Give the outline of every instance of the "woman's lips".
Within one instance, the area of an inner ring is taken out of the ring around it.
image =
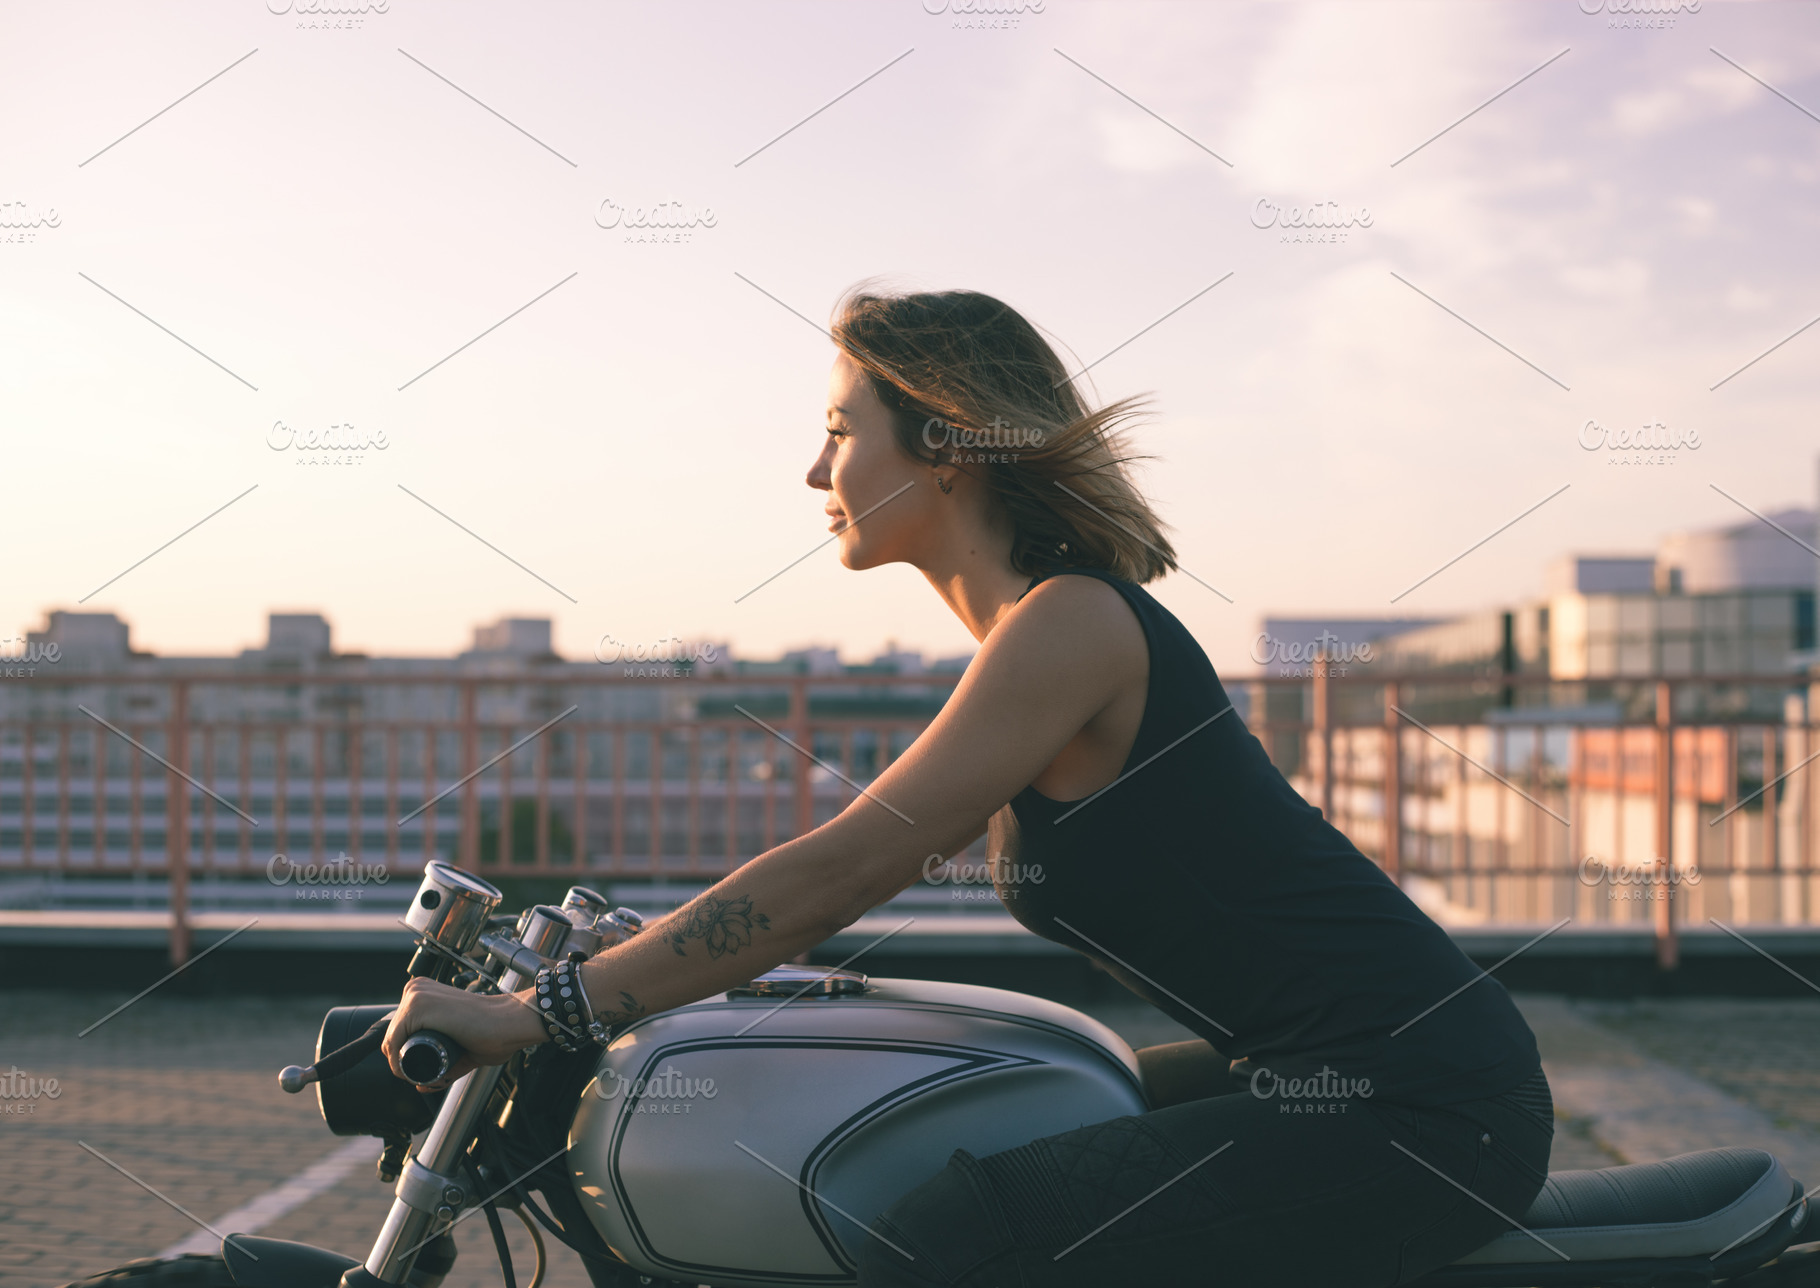
[[[844,529],[847,525],[847,519],[845,515],[837,513],[832,515],[828,526],[831,532],[838,532]]]

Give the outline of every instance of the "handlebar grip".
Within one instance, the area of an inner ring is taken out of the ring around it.
[[[403,1044],[400,1054],[400,1065],[409,1081],[418,1086],[430,1086],[441,1081],[465,1053],[465,1048],[448,1035],[426,1029],[413,1033]]]

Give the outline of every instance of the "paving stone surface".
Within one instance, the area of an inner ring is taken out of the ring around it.
[[[1540,1042],[1558,1110],[1620,1162],[1646,1162],[1723,1145],[1749,1145],[1774,1152],[1797,1178],[1810,1185],[1820,1181],[1820,1131],[1810,1088],[1814,1085],[1813,1059],[1820,1051],[1811,1032],[1820,1010],[1805,1003],[1680,999],[1619,1004],[1578,1002],[1535,996],[1518,999]]]
[[[1651,1056],[1689,1072],[1767,1114],[1779,1127],[1820,1131],[1820,994],[1802,1000],[1680,999],[1669,1002],[1650,1000],[1577,1004],[1581,1013],[1626,1039]]]
[[[287,1064],[308,1062],[323,1012],[344,999],[187,999],[152,995],[80,1038],[76,1034],[132,995],[15,992],[0,1001],[0,1073],[15,1066],[32,1078],[58,1078],[58,1094],[29,1101],[30,1114],[0,1115],[0,1284],[7,1288],[48,1288],[164,1251],[196,1232],[197,1224],[109,1165],[109,1161],[210,1224],[347,1145],[322,1123],[313,1093],[288,1096],[277,1087],[276,1072]],[[363,1258],[392,1201],[370,1163],[354,1168],[340,1183],[257,1232],[264,1236],[305,1241]],[[492,1288],[499,1280],[493,1245],[483,1217],[457,1226],[458,1262],[445,1288]],[[574,1256],[558,1248],[545,1282],[548,1288],[590,1288]],[[522,1284],[530,1281],[531,1242],[514,1218],[506,1230]]]

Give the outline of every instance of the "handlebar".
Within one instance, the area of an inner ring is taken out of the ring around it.
[[[334,1077],[350,1070],[381,1045],[392,1017],[389,1011],[359,1037],[324,1056],[310,1067],[288,1066],[280,1074],[280,1086],[285,1092],[295,1094],[311,1083]],[[403,1044],[400,1061],[410,1081],[417,1086],[430,1086],[441,1080],[465,1052],[465,1048],[447,1035],[428,1029],[413,1033]]]
[[[445,944],[441,952],[430,951],[442,938],[439,928],[452,914],[442,914],[435,928],[408,920],[406,924],[423,935],[408,973],[437,977],[476,943],[505,968],[502,975],[526,980],[568,948],[586,954],[619,942],[642,929],[643,917],[629,907],[610,908],[603,895],[586,887],[572,887],[560,908],[539,906],[516,918],[492,913],[503,897],[489,884],[440,862],[431,863],[413,908],[438,909],[446,898],[457,897],[467,911],[459,921],[459,952]],[[352,1070],[381,1045],[392,1015],[390,1011],[364,1033],[307,1067],[287,1066],[279,1075],[280,1086],[288,1094]],[[464,1048],[447,1035],[423,1029],[406,1040],[400,1054],[400,1066],[414,1086],[432,1086],[443,1079],[465,1053]],[[516,920],[522,940],[504,928]]]
[[[407,1079],[417,1086],[430,1086],[441,1081],[465,1053],[465,1048],[451,1037],[433,1030],[424,1029],[416,1032],[406,1039],[400,1051],[399,1063]]]

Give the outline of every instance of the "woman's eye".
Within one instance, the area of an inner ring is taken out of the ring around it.
[[[840,438],[848,436],[848,431],[835,427],[831,426],[827,428],[827,433],[832,437]]]

